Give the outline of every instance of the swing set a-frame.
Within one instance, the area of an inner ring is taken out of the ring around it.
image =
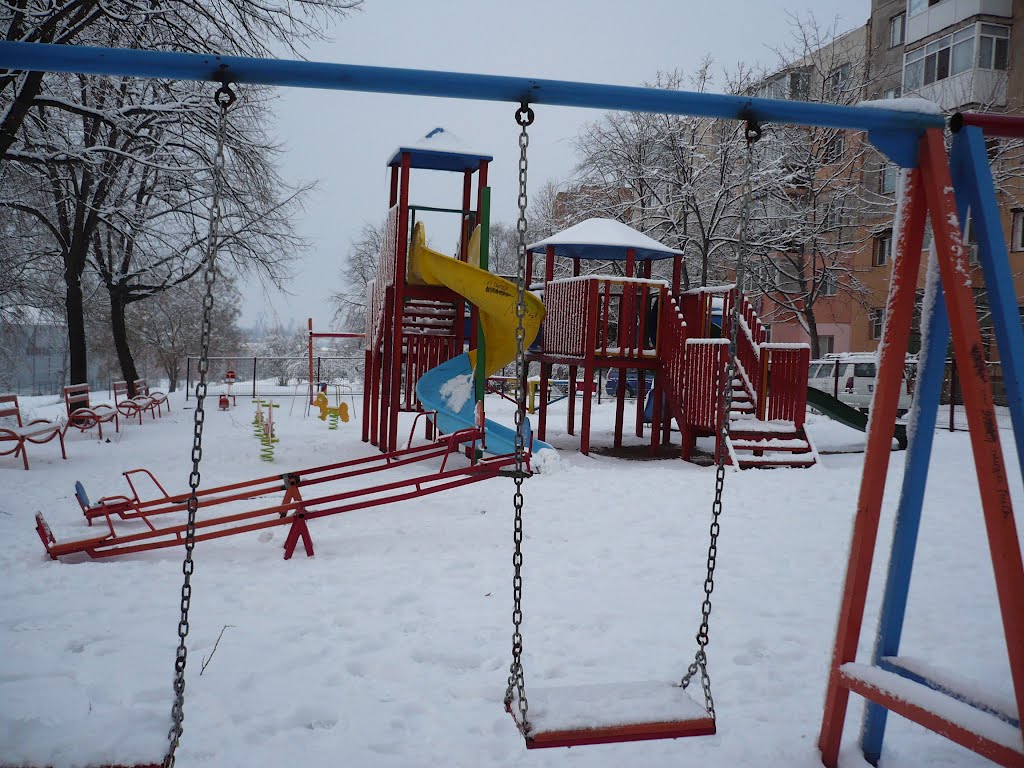
[[[863,472],[818,745],[824,765],[837,766],[850,691],[869,701],[861,745],[869,762],[880,758],[886,713],[900,714],[1004,766],[1024,767],[1024,746],[1020,718],[1024,710],[1024,570],[1011,502],[1008,471],[1002,451],[961,230],[969,209],[974,221],[996,339],[1002,362],[1017,455],[1024,469],[1024,339],[984,145],[985,136],[1024,137],[1024,119],[978,115],[957,115],[949,126],[955,134],[948,159],[943,140],[944,118],[938,113],[887,108],[876,103],[869,108],[510,77],[148,51],[0,42],[0,67],[15,70],[212,81],[222,83],[217,97],[222,123],[233,98],[226,84],[260,84],[498,101],[516,104],[521,133],[519,306],[525,292],[525,134],[535,105],[555,105],[728,118],[746,122],[748,136],[766,122],[863,130],[875,147],[905,171],[894,231],[896,246]],[[900,660],[899,645],[920,518],[946,351],[950,337],[959,370],[1009,664],[1016,712],[1001,711]],[[683,683],[699,672],[705,689],[705,707],[690,700],[688,714],[650,701],[636,705],[672,716],[642,715],[601,723],[592,714],[603,702],[575,696],[533,694],[568,727],[558,730],[528,710],[522,663],[521,604],[516,601],[513,658],[505,700],[529,746],[558,746],[712,734],[716,728],[705,655],[722,485],[720,460],[709,560],[709,574],[697,653]],[[924,348],[877,644],[870,665],[856,660],[890,454],[891,426],[895,419],[928,218],[934,235],[923,314]],[[185,581],[169,750],[163,765],[172,765],[181,733],[189,579],[192,569],[200,446],[187,501]],[[515,594],[520,596],[522,583],[522,486],[525,476],[523,432],[517,429],[516,464]],[[207,365],[202,361],[197,392],[201,410]],[[627,701],[627,689],[590,693]],[[526,398],[519,388],[517,426],[522,424]],[[204,320],[204,346],[208,344],[209,318]],[[197,415],[196,438],[201,447],[201,421]],[[520,337],[517,364],[525,360]],[[215,182],[213,210],[217,211],[218,193]]]

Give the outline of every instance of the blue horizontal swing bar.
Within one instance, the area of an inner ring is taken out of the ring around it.
[[[54,72],[242,83],[511,102],[614,110],[756,120],[763,123],[783,123],[867,131],[878,145],[902,165],[916,165],[916,140],[926,128],[943,128],[945,119],[939,114],[880,108],[872,108],[649,88],[466,73],[175,52],[11,42],[0,42],[0,69]]]

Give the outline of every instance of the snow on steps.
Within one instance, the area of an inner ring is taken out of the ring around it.
[[[727,444],[730,463],[739,468],[810,467],[817,463],[818,453],[806,432],[792,423],[779,421],[765,422],[750,418],[738,418],[734,412]]]

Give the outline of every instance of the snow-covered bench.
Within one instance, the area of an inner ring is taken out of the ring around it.
[[[151,390],[145,378],[140,378],[133,381],[135,387],[136,395],[148,397],[156,403],[158,415],[162,416],[161,406],[166,405],[170,412],[170,407],[167,394],[157,390]]]
[[[130,396],[127,381],[112,382],[116,410],[127,418],[131,418],[137,415],[141,426],[143,411],[149,411],[154,420],[156,416],[157,402],[151,398],[137,393],[135,396]]]
[[[89,384],[66,385],[63,389],[68,416],[68,427],[73,426],[84,432],[94,426],[98,427],[100,440],[102,437],[102,423],[111,421],[115,422],[115,431],[119,431],[119,415],[117,410],[108,404],[102,404],[90,405]]]
[[[24,424],[22,420],[17,394],[0,394],[0,417],[15,417],[17,427],[0,425],[0,445],[14,442],[12,450],[0,451],[0,455],[21,454],[25,471],[29,469],[26,446],[27,442],[39,444],[51,441],[55,437],[59,439],[63,458],[67,459],[64,441],[65,428],[62,424],[42,419],[36,419]]]

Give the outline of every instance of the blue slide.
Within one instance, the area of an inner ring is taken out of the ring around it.
[[[472,370],[468,354],[461,354],[429,370],[420,377],[416,387],[418,398],[424,409],[436,411],[438,427],[442,433],[450,434],[458,430],[475,427],[475,400],[473,394]],[[485,452],[492,454],[509,454],[515,451],[515,430],[488,419],[485,423]],[[533,443],[533,453],[552,448],[549,444],[534,438]],[[530,445],[530,428],[528,418],[524,423],[524,438],[527,451]]]

